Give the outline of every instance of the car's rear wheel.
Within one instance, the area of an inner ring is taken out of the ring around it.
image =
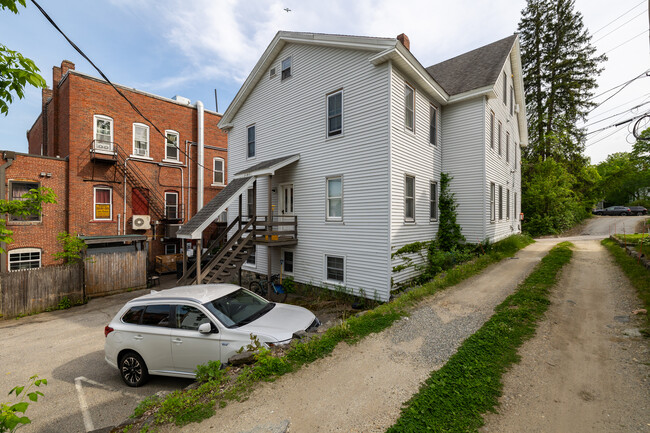
[[[637,216],[642,216],[643,214],[642,210],[641,212],[640,210],[638,213],[637,211]]]
[[[628,215],[627,212],[621,212],[621,214],[619,215],[623,216],[627,216]]]
[[[130,351],[123,354],[120,359],[119,366],[122,379],[128,386],[137,387],[144,385],[147,381],[149,377],[148,371],[145,363],[141,356],[135,352]]]

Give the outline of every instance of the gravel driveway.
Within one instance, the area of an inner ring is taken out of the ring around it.
[[[382,432],[394,423],[399,415],[401,406],[418,390],[421,383],[433,370],[441,367],[467,336],[473,334],[492,315],[494,307],[503,301],[530,272],[553,245],[547,242],[533,244],[521,251],[513,258],[492,266],[479,275],[423,301],[409,317],[401,320],[384,332],[370,336],[354,346],[339,344],[331,356],[317,361],[295,373],[283,376],[274,382],[261,385],[245,402],[229,404],[226,408],[218,409],[217,415],[198,424],[187,425],[182,431],[191,432],[246,432],[251,433],[274,432]],[[167,431],[177,431],[169,426]]]

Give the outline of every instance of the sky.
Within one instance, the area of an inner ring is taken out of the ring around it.
[[[223,113],[276,33],[281,30],[386,37],[407,33],[412,52],[424,66],[429,66],[508,36],[516,31],[526,0],[356,0],[281,0],[36,0],[59,26],[113,82],[166,97],[181,95],[195,102],[200,99],[208,109],[215,110],[215,88],[218,95],[218,112]],[[609,57],[598,80],[595,103],[603,103],[590,114],[586,124],[589,134],[585,153],[595,165],[606,159],[609,154],[630,151],[634,141],[628,125],[597,131],[650,110],[650,78],[642,74],[649,69],[648,0],[576,0],[576,10],[582,13],[584,23],[593,36],[592,43]],[[17,16],[7,11],[0,12],[0,43],[35,61],[48,85],[52,86],[52,68],[64,59],[72,61],[78,71],[99,77],[98,72],[72,48],[29,1]],[[29,87],[23,100],[14,99],[7,116],[0,115],[0,149],[27,152],[26,131],[31,128],[41,109],[41,90]],[[625,87],[616,87],[640,76]]]

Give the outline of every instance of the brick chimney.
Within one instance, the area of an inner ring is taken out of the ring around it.
[[[397,40],[401,42],[406,49],[410,51],[410,43],[409,39],[407,35],[403,33],[401,33],[401,34],[397,36]]]
[[[53,84],[52,82],[53,89],[57,87],[62,77],[70,70],[74,70],[76,66],[72,62],[67,60],[63,60],[60,67],[54,66],[53,69]]]
[[[53,97],[53,90],[48,88],[43,88],[42,91],[42,102],[43,108],[48,100],[49,99]]]

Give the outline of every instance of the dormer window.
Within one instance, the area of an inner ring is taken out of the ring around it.
[[[291,75],[292,58],[290,57],[289,57],[282,61],[282,65],[281,78],[283,80],[292,76]]]

